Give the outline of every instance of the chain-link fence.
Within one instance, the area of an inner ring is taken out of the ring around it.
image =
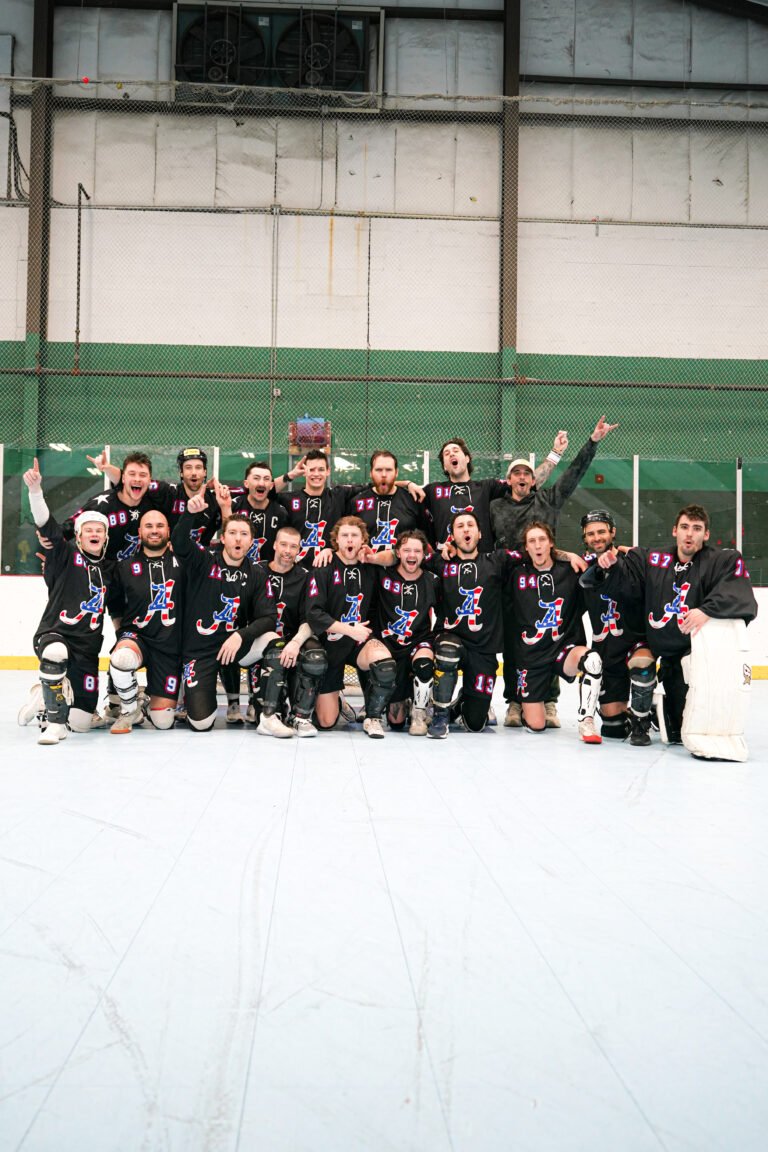
[[[117,81],[37,82],[0,81],[0,151],[7,160],[0,214],[0,439],[23,460],[38,447],[113,444],[153,449],[193,442],[217,446],[224,474],[241,469],[242,457],[289,462],[289,426],[306,413],[330,423],[333,461],[359,459],[385,446],[416,467],[446,439],[459,435],[497,472],[511,455],[546,452],[557,428],[568,428],[574,449],[584,441],[602,411],[620,423],[600,458],[683,459],[730,468],[745,457],[758,512],[766,506],[763,461],[768,455],[765,288],[768,247],[768,106],[728,92],[711,103],[684,99],[641,101],[609,95],[530,95],[511,100]],[[676,500],[685,471],[662,469]]]

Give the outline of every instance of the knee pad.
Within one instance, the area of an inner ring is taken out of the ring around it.
[[[314,679],[322,679],[328,667],[328,657],[324,648],[320,646],[308,648],[304,647],[300,650],[298,661],[298,671]]]
[[[150,707],[147,714],[152,726],[159,730],[167,730],[173,727],[175,717],[174,710],[168,707],[162,708],[154,708]]]
[[[93,714],[82,709],[73,707],[69,709],[68,717],[67,721],[71,730],[77,733],[81,733],[90,731]]]
[[[308,719],[312,713],[320,684],[328,666],[328,658],[324,648],[319,645],[301,649],[298,660],[294,695],[291,702],[293,711],[297,717]]]
[[[187,720],[190,727],[194,730],[200,732],[207,731],[213,728],[216,717],[216,712],[214,711],[211,715],[202,719],[194,719],[188,715]]]
[[[132,711],[136,706],[138,695],[138,685],[136,673],[141,664],[141,657],[129,647],[115,648],[110,658],[110,676],[122,706]]]
[[[413,676],[413,697],[414,707],[424,709],[428,706],[434,674],[434,661],[433,657],[418,656],[411,664]]]
[[[443,635],[438,638],[435,648],[433,697],[436,704],[446,707],[450,704],[458,678],[458,670],[463,654],[463,646],[460,641],[452,637]]]
[[[628,666],[630,671],[630,698],[629,703],[630,709],[635,716],[642,717],[649,715],[652,707],[654,690],[657,682],[655,662],[642,666],[634,665],[630,662]]]
[[[605,738],[611,738],[620,740],[624,740],[629,736],[631,729],[631,723],[626,713],[621,715],[609,717],[601,717],[601,735]]]
[[[602,681],[602,660],[600,655],[595,649],[589,649],[582,655],[578,666],[580,674],[579,687],[579,699],[578,716],[579,720],[589,717],[594,717],[597,708]]]
[[[286,670],[280,662],[280,656],[287,643],[283,639],[270,640],[261,656],[261,668],[258,695],[262,705],[262,710],[265,715],[272,715],[278,710],[283,692],[286,686]]]
[[[65,675],[67,667],[68,654],[66,646],[61,642],[50,642],[43,647],[40,658],[39,675],[47,721],[52,724],[66,724],[73,696],[71,686]]]
[[[366,695],[366,716],[379,719],[394,691],[397,673],[397,666],[395,660],[391,657],[387,657],[371,663],[368,670],[369,685]]]
[[[121,647],[114,649],[110,657],[110,664],[112,669],[117,669],[124,672],[136,672],[141,665],[141,657],[130,647],[128,645]]]
[[[45,644],[41,651],[40,655],[41,675],[43,662],[56,666],[61,669],[56,675],[63,675],[66,670],[68,659],[68,651],[66,645],[60,641],[52,641]]]

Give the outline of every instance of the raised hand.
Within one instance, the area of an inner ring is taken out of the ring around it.
[[[591,439],[596,442],[600,441],[610,432],[614,430],[619,426],[618,423],[612,425],[607,423],[605,415],[601,415],[591,435]]]
[[[95,457],[93,457],[86,455],[86,459],[99,471],[103,473],[110,463],[108,457],[106,446],[99,455]]]
[[[23,474],[23,480],[30,492],[40,492],[42,489],[42,478],[37,457],[35,456],[32,468],[26,470]]]
[[[187,511],[192,514],[197,514],[206,511],[207,507],[204,491],[201,490],[188,499],[186,507]]]

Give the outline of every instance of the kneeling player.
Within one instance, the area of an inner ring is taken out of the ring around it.
[[[318,731],[311,721],[318,689],[327,668],[327,656],[320,642],[314,637],[306,620],[306,590],[309,571],[296,562],[301,546],[301,532],[292,526],[286,525],[278,529],[274,542],[274,556],[269,562],[261,565],[268,578],[277,609],[277,639],[262,659],[250,669],[254,694],[252,707],[260,712],[257,731],[275,736],[273,716],[279,720],[289,698],[290,704],[288,728],[300,737],[315,737]]]
[[[33,689],[28,703],[19,714],[19,723],[28,723],[36,714],[40,715],[42,731],[37,743],[52,746],[66,737],[68,728],[77,733],[90,730],[98,699],[98,659],[102,641],[105,598],[109,586],[111,607],[111,563],[105,560],[108,543],[108,521],[102,513],[95,511],[82,512],[74,521],[74,544],[63,539],[61,527],[49,512],[42,490],[42,478],[36,461],[22,476],[29,491],[30,506],[36,526],[52,545],[46,556],[44,577],[48,592],[48,602],[34,638],[34,650],[40,661],[40,686]]]
[[[138,702],[137,670],[143,666],[147,669],[148,718],[156,729],[170,729],[174,722],[174,712],[181,676],[180,653],[181,624],[179,599],[181,564],[170,548],[170,531],[167,517],[160,511],[144,512],[139,524],[140,548],[133,557],[119,562],[116,569],[116,584],[121,603],[113,620],[117,642],[110,655],[110,672],[120,703],[120,714],[111,727],[112,734],[126,734],[143,721],[144,713]]]
[[[653,695],[656,684],[656,660],[645,643],[642,617],[630,603],[581,577],[580,581],[592,629],[594,647],[599,651],[603,664],[603,678],[600,698],[601,736],[624,740],[629,733],[631,745],[641,746],[650,744],[650,731],[652,720]],[[617,555],[615,521],[607,509],[594,509],[581,518],[582,533],[590,564],[595,564],[607,551]]]
[[[385,736],[380,721],[395,687],[396,665],[385,645],[373,637],[370,621],[375,605],[378,581],[378,569],[362,559],[369,538],[364,524],[358,517],[344,516],[336,523],[331,533],[331,545],[334,554],[330,565],[312,571],[309,578],[307,619],[314,633],[322,642],[328,657],[328,667],[319,689],[316,704],[317,725],[323,729],[331,729],[338,719],[340,708],[339,693],[343,686],[345,665],[349,662],[368,675],[365,690],[366,717],[363,727],[368,737],[379,738]]]
[[[519,624],[514,640],[518,698],[521,702],[524,725],[532,731],[544,731],[546,724],[545,704],[552,675],[556,673],[570,682],[579,677],[578,731],[582,741],[592,744],[602,743],[594,722],[602,681],[602,661],[597,651],[586,648],[582,619],[584,608],[578,577],[569,563],[554,557],[554,534],[550,526],[542,522],[535,521],[525,527],[523,541],[526,558],[516,570],[511,586],[514,610]]]
[[[270,643],[277,640],[275,600],[263,570],[246,559],[252,540],[252,527],[247,520],[237,517],[229,519],[222,527],[220,552],[194,543],[190,535],[196,516],[206,511],[205,495],[198,493],[190,499],[172,535],[173,548],[185,565],[187,574],[182,645],[183,675],[188,722],[198,732],[213,728],[217,711],[216,684],[219,667],[237,661],[247,666],[264,656]],[[285,734],[291,736],[293,731],[286,729]]]
[[[379,579],[377,619],[377,633],[397,663],[397,675],[388,713],[389,728],[400,730],[405,726],[408,700],[413,698],[409,734],[421,736],[427,735],[427,714],[434,674],[434,657],[432,636],[434,615],[439,601],[439,580],[433,573],[423,571],[422,567],[429,547],[426,537],[420,530],[410,529],[398,534],[394,550],[397,566],[381,573]]]
[[[633,548],[621,558],[607,551],[584,577],[584,582],[601,585],[612,593],[615,587],[624,602],[636,603],[644,615],[647,646],[660,661],[659,677],[664,685],[663,707],[659,714],[663,740],[670,744],[686,742],[686,730],[696,729],[687,743],[693,754],[707,757],[709,748],[715,758],[743,760],[747,755],[743,734],[743,703],[739,701],[743,680],[741,654],[726,662],[732,670],[724,680],[709,670],[706,677],[713,689],[710,695],[697,693],[697,717],[687,715],[688,686],[683,663],[691,653],[691,640],[711,621],[743,621],[740,631],[757,615],[757,605],[743,558],[737,550],[709,547],[709,514],[700,505],[689,505],[679,510],[672,530],[673,540],[668,549]]]
[[[497,655],[502,643],[501,590],[505,581],[511,578],[520,557],[503,551],[485,552],[480,550],[482,535],[476,514],[461,510],[451,519],[451,533],[456,559],[446,560],[435,554],[424,565],[438,576],[441,600],[440,625],[434,642],[435,668],[433,691],[433,716],[427,734],[432,739],[442,739],[448,736],[451,713],[467,731],[481,732],[487,724],[497,669]],[[462,697],[452,706],[460,669],[463,673]]]

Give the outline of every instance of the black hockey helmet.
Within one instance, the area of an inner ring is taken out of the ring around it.
[[[203,449],[199,447],[187,447],[180,450],[177,456],[177,463],[180,474],[185,462],[192,460],[201,460],[207,473],[207,455]]]
[[[581,524],[582,532],[589,523],[607,523],[611,529],[615,529],[615,521],[611,513],[605,509],[595,509],[586,513],[581,519]]]

